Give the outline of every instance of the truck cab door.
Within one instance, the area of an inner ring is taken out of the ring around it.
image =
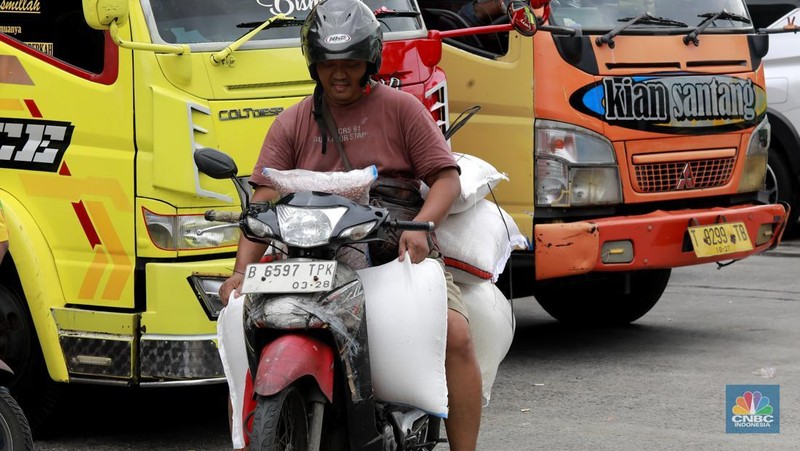
[[[121,308],[133,308],[134,231],[133,210],[133,166],[134,156],[131,58],[129,52],[120,51],[105,33],[89,28],[84,19],[81,0],[61,0],[45,2],[13,2],[9,8],[27,8],[23,11],[10,11],[4,7],[0,14],[0,22],[5,33],[0,34],[0,84],[3,90],[0,99],[0,171],[4,189],[21,199],[48,242],[66,303]]]

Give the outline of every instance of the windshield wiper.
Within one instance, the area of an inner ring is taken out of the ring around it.
[[[373,12],[376,18],[393,17],[406,17],[413,18],[418,17],[422,14],[420,12],[411,10],[399,11],[393,10],[383,6],[382,7],[374,11]]]
[[[649,13],[644,13],[634,17],[628,17],[617,20],[625,23],[619,26],[602,36],[596,38],[596,45],[600,47],[604,44],[608,44],[609,48],[615,48],[614,37],[631,26],[638,24],[657,25],[680,27],[687,27],[688,25],[682,22],[666,18],[653,16]]]
[[[286,27],[299,26],[303,25],[304,21],[300,19],[296,19],[292,17],[285,17],[280,20],[272,22],[262,29],[260,31],[267,29],[274,28]],[[250,28],[251,30],[263,24],[265,22],[244,22],[236,25],[237,28]]]
[[[702,34],[715,20],[728,20],[741,22],[747,24],[751,24],[751,20],[746,17],[734,13],[730,13],[724,9],[718,12],[706,13],[697,16],[704,18],[696,29],[683,38],[684,45],[688,45],[691,41],[695,46],[699,46],[699,42],[698,35]]]
[[[222,50],[211,55],[211,63],[214,65],[222,64],[229,67],[233,66],[235,62],[233,54],[240,46],[247,42],[260,32],[266,29],[279,27],[294,26],[302,25],[304,21],[283,14],[279,14],[270,18],[263,22],[241,23],[236,27],[249,28],[255,25],[251,30]]]

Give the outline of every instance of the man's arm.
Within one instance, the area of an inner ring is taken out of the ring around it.
[[[424,181],[431,188],[422,207],[415,219],[417,221],[432,221],[437,228],[446,218],[456,199],[461,194],[461,188],[459,175],[457,169],[453,168],[447,168],[437,172]]]
[[[240,295],[239,290],[244,278],[244,272],[248,264],[255,263],[259,261],[266,251],[268,245],[266,244],[251,241],[242,234],[240,238],[232,276],[224,281],[219,290],[220,300],[226,306],[231,292],[235,291],[237,296]],[[280,196],[276,190],[262,186],[257,187],[250,202],[268,202],[276,199]]]
[[[419,213],[413,220],[418,221],[432,221],[437,228],[444,221],[456,199],[460,194],[461,186],[458,171],[454,168],[446,168],[437,172],[424,181],[431,188]],[[426,232],[419,232],[405,231],[401,236],[399,243],[399,259],[402,260],[407,250],[413,263],[419,263],[427,257],[430,251]]]

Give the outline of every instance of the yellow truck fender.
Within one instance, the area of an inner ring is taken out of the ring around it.
[[[34,325],[50,377],[55,381],[66,382],[68,378],[67,368],[61,349],[58,332],[51,308],[64,306],[65,302],[53,256],[46,240],[36,222],[22,203],[5,191],[0,191],[0,199],[9,233],[9,252],[13,259]]]

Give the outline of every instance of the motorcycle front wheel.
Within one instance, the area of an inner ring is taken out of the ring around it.
[[[33,450],[33,441],[31,431],[22,410],[11,395],[6,387],[0,387],[0,449],[11,451]]]
[[[304,397],[297,387],[291,386],[272,396],[258,396],[253,422],[252,434],[250,442],[250,450],[284,451],[295,450],[306,450],[308,446],[308,417]]]

